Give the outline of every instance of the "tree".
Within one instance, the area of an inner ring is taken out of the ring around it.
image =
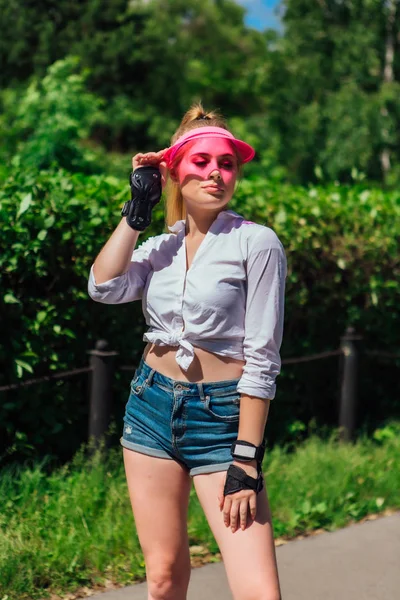
[[[227,115],[248,115],[263,108],[263,99],[257,86],[257,69],[262,63],[266,48],[262,34],[255,30],[246,28],[243,21],[244,9],[232,0],[205,0],[201,4],[195,0],[116,0],[111,3],[104,0],[88,0],[80,2],[66,0],[31,3],[14,0],[10,3],[0,0],[1,27],[7,34],[0,43],[0,56],[4,65],[1,76],[3,86],[26,79],[33,74],[44,77],[46,67],[69,54],[80,57],[82,65],[89,70],[89,90],[105,99],[107,110],[104,119],[98,123],[96,131],[97,139],[125,150],[133,145],[165,144],[176,126],[182,114],[194,100],[201,98],[207,106],[222,108]]]
[[[355,169],[364,171],[369,178],[383,179],[389,168],[389,154],[398,165],[400,158],[399,120],[400,44],[400,4],[398,0],[318,0],[284,0],[284,34],[278,45],[277,60],[270,65],[264,88],[273,125],[281,134],[281,161],[288,166],[293,178],[303,182],[312,179],[318,166],[329,178],[350,179]]]

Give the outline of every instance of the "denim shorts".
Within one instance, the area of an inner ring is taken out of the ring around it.
[[[187,468],[191,476],[201,474],[227,470],[232,461],[230,449],[238,434],[240,402],[240,393],[236,390],[239,379],[210,382],[191,383],[184,381],[176,381],[151,368],[142,357],[131,383],[130,393],[125,412],[123,434],[120,442],[123,447],[151,456],[177,461]]]

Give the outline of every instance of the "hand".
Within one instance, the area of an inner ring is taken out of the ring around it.
[[[252,521],[256,518],[256,513],[257,495],[255,491],[251,490],[242,490],[238,492],[224,496],[223,492],[226,476],[224,477],[218,496],[220,510],[223,514],[224,523],[226,527],[230,526],[233,533],[239,528],[245,531],[249,510]],[[233,464],[243,469],[250,477],[257,478],[257,464],[255,460],[250,462],[246,462],[234,461]]]
[[[168,148],[166,148],[158,152],[139,153],[133,156],[132,161],[132,167],[133,171],[138,168],[149,165],[154,166],[159,168],[161,173],[161,180],[162,188],[163,190],[167,182],[168,174],[168,170],[166,164],[162,159],[164,154]]]

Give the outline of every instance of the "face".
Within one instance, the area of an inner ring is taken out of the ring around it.
[[[184,199],[191,208],[199,207],[213,209],[222,209],[231,199],[234,191],[238,170],[237,158],[229,141],[218,138],[207,138],[198,140],[189,146],[177,168],[175,175],[179,182]]]

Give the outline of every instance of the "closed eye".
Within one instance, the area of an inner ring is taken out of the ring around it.
[[[234,168],[234,164],[230,161],[224,161],[219,165],[223,168],[228,170],[232,170]],[[205,167],[208,163],[209,162],[205,160],[203,161],[194,161],[194,164],[197,166],[201,167]]]

